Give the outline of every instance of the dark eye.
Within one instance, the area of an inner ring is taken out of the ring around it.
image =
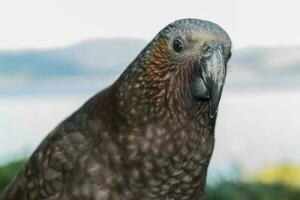
[[[177,39],[176,38],[173,42],[173,47],[174,51],[178,52],[182,51],[183,46],[181,41]]]

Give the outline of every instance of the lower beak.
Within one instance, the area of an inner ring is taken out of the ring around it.
[[[212,47],[210,53],[206,56],[201,58],[201,61],[202,77],[208,89],[209,96],[210,110],[210,116],[211,118],[215,118],[218,108],[219,102],[221,97],[226,74],[226,64],[224,60],[223,52],[222,48],[216,45],[216,46]]]

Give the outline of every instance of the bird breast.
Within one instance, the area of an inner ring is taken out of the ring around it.
[[[188,123],[184,126],[176,126],[164,125],[160,127],[156,126],[149,126],[145,128],[143,134],[131,134],[127,141],[128,163],[135,163],[130,171],[131,183],[138,191],[144,190],[145,194],[152,198],[164,198],[173,196],[173,199],[189,199],[199,188],[203,188],[205,181],[207,167],[212,153],[214,140],[212,130],[209,126],[204,126]],[[168,128],[160,128],[162,127],[170,127]],[[134,166],[139,166],[138,168]]]

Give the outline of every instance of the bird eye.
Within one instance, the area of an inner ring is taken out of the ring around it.
[[[181,41],[177,39],[176,38],[173,42],[173,48],[175,52],[178,52],[182,51],[183,46]]]

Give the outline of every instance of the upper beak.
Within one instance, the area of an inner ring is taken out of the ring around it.
[[[206,55],[202,57],[200,63],[202,70],[202,77],[208,89],[209,96],[210,110],[210,117],[213,118],[215,117],[218,109],[219,102],[221,97],[226,74],[226,64],[224,60],[224,58],[223,51],[221,47],[217,45],[213,45],[209,50],[210,51],[206,53]]]

